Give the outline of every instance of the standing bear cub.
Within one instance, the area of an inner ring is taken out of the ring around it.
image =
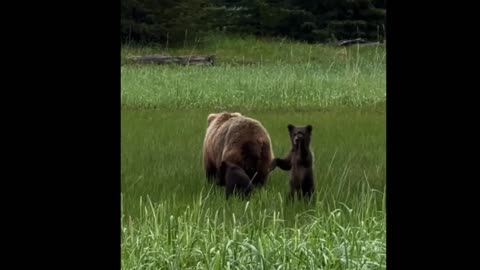
[[[293,199],[296,193],[309,199],[313,195],[315,186],[314,184],[313,163],[313,154],[310,148],[311,135],[312,131],[312,126],[308,125],[304,127],[296,127],[290,124],[289,123],[288,129],[292,147],[290,152],[285,159],[275,158],[272,164],[272,169],[278,166],[280,169],[288,171],[291,170],[290,181],[290,192],[289,197]]]
[[[208,114],[207,121],[207,128],[203,148],[203,160],[205,172],[208,179],[221,186],[228,184],[226,191],[234,186],[248,194],[251,190],[244,180],[248,177],[250,183],[258,187],[263,186],[266,182],[270,173],[270,166],[274,157],[271,145],[271,140],[269,134],[259,121],[245,116],[237,112],[233,113],[225,112]],[[222,162],[225,162],[223,169],[221,171]]]

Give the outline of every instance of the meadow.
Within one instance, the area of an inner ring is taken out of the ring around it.
[[[386,155],[386,85],[385,50],[383,46],[368,47],[352,46],[347,48],[251,38],[226,38],[216,36],[200,47],[173,49],[165,48],[124,46],[122,50],[121,82],[122,108],[122,156],[121,165],[122,187],[122,269],[386,269],[386,211],[385,207]],[[301,201],[289,203],[284,200],[288,190],[288,171],[274,170],[265,188],[256,190],[249,201],[233,198],[225,201],[224,189],[207,183],[202,166],[202,145],[209,112],[236,111],[261,121],[270,134],[275,156],[286,156],[290,146],[287,129],[288,124],[313,126],[312,149],[315,155],[316,198],[311,204]],[[126,57],[160,52],[175,55],[198,54],[216,54],[216,66],[144,66],[129,64]]]

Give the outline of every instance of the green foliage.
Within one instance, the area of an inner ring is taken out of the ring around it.
[[[147,43],[171,44],[172,46],[195,42],[202,33],[209,25],[205,25],[207,13],[205,7],[208,1],[206,0],[169,0],[165,1],[145,0],[121,0],[121,41],[124,43],[134,42]]]
[[[337,39],[349,39],[361,37],[372,40],[383,39],[384,34],[385,8],[385,1],[361,0],[213,0],[181,0],[177,1],[169,0],[165,1],[143,0],[121,0],[121,38],[123,43],[129,42],[154,43],[173,46],[199,42],[207,31],[223,31],[231,33],[250,34],[258,36],[272,36],[285,37],[310,42],[326,42]]]

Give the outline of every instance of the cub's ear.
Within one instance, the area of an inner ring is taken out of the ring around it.
[[[290,124],[287,126],[289,131],[291,132],[295,127],[291,124]]]
[[[308,132],[311,133],[313,128],[312,127],[311,125],[307,125],[306,127]]]
[[[207,118],[208,127],[210,125],[213,120],[215,120],[215,119],[217,116],[217,114],[214,113],[210,114],[209,114]]]

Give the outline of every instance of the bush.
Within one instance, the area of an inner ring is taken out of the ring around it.
[[[332,38],[343,39],[363,38],[371,40],[384,39],[385,1],[361,0],[325,0],[321,1],[289,0],[280,1],[266,0],[182,0],[174,1],[138,0],[121,0],[121,42],[168,43],[172,46],[188,44],[196,41],[208,30],[213,30],[238,34],[253,34],[259,36],[284,37],[311,42],[326,42]]]

